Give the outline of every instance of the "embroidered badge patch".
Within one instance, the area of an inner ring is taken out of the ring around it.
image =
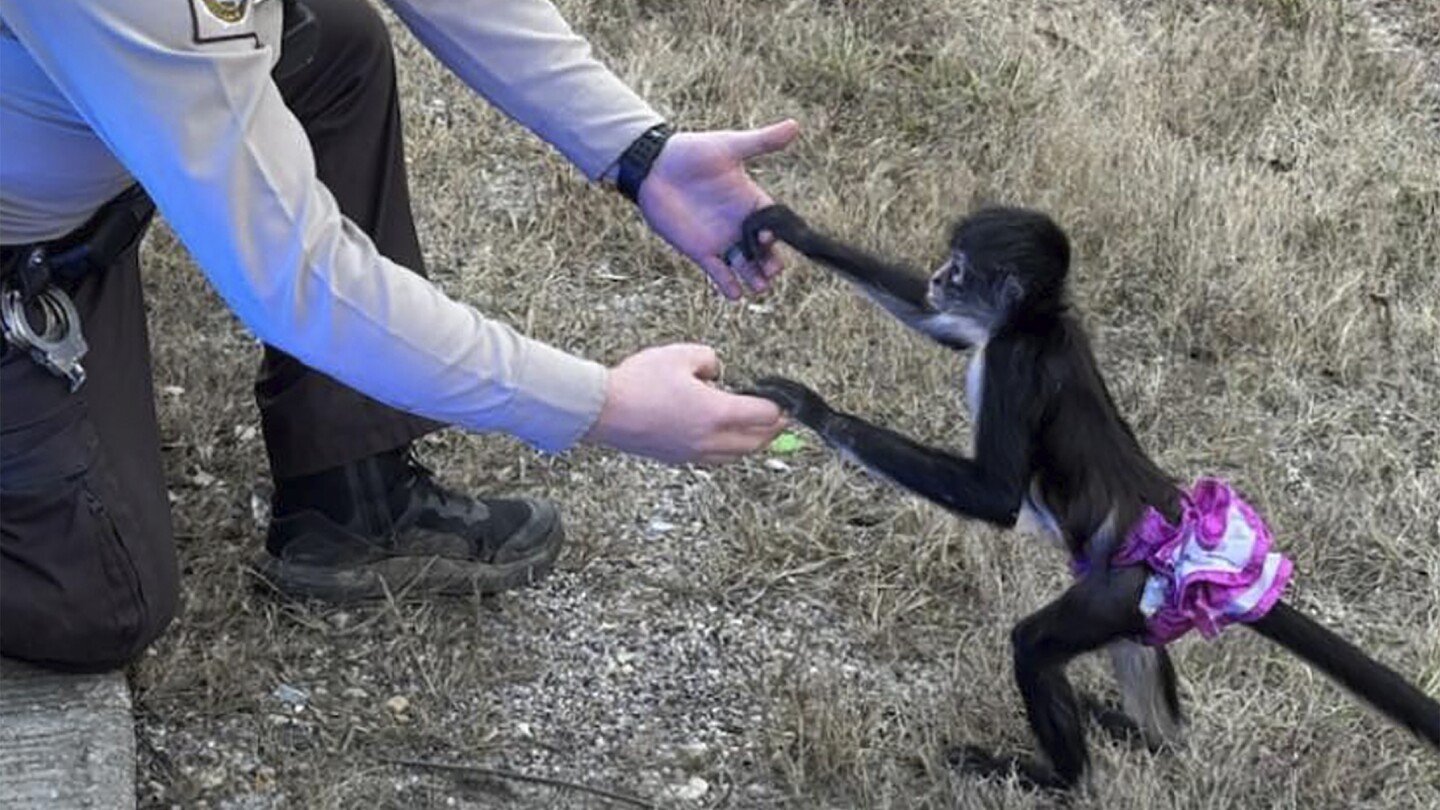
[[[190,0],[195,41],[201,43],[246,38],[257,39],[252,10],[252,0]]]

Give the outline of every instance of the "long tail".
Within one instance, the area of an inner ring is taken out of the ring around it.
[[[1386,715],[1435,747],[1440,749],[1440,704],[1389,668],[1372,659],[1359,649],[1284,602],[1277,602],[1265,616],[1250,625],[1255,631],[1286,648],[1315,666]]]

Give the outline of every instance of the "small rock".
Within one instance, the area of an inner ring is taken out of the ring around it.
[[[282,683],[272,692],[272,696],[294,709],[302,709],[308,702],[309,694],[303,690],[288,684]]]
[[[226,782],[224,768],[216,767],[209,767],[201,770],[197,775],[195,780],[203,790],[214,790],[222,786]]]
[[[408,709],[410,705],[410,701],[405,697],[401,695],[397,695],[392,697],[385,702],[385,706],[393,713],[397,715],[405,713]]]
[[[688,768],[694,769],[704,765],[708,757],[710,747],[704,742],[693,741],[679,745],[676,749],[680,762]]]
[[[708,781],[697,776],[688,780],[685,784],[671,787],[671,794],[675,799],[685,801],[695,801],[704,797],[708,792],[710,787]]]
[[[258,493],[252,492],[250,495],[250,506],[252,518],[257,527],[263,529],[267,527],[271,516],[271,509],[269,500],[260,496]]]
[[[253,777],[253,787],[257,790],[264,792],[268,792],[275,789],[276,770],[268,766],[261,766],[255,770]]]

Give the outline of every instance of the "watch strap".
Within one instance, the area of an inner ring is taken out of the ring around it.
[[[661,123],[645,131],[622,154],[617,162],[616,188],[620,193],[633,202],[638,202],[639,189],[665,144],[674,132],[669,123]]]

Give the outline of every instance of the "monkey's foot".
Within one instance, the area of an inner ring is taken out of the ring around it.
[[[958,771],[983,778],[1007,781],[1014,778],[1021,788],[1039,791],[1065,791],[1072,786],[1047,767],[1035,761],[1021,757],[997,755],[977,746],[967,745],[951,749],[947,754],[947,762]]]
[[[1081,693],[1079,697],[1084,711],[1089,717],[1102,731],[1115,740],[1131,747],[1155,750],[1155,746],[1150,745],[1141,727],[1123,711],[1119,705],[1111,701],[1104,701],[1088,693]]]
[[[1142,749],[1154,754],[1161,754],[1171,751],[1174,741],[1167,741],[1150,735],[1114,701],[1101,700],[1088,693],[1082,693],[1078,695],[1083,712],[1106,734],[1116,741],[1135,749]]]

